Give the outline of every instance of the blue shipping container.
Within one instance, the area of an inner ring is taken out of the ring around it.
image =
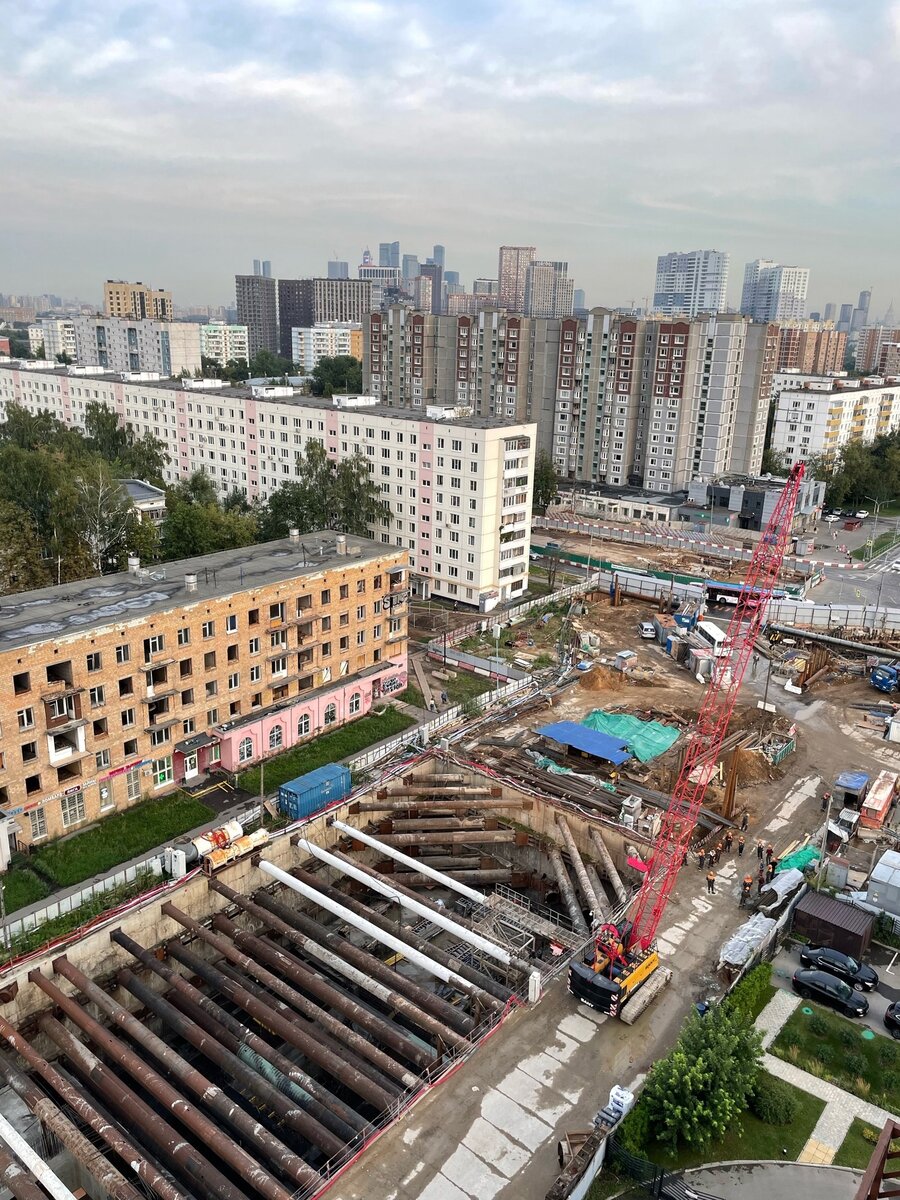
[[[278,794],[278,810],[292,820],[308,817],[348,795],[351,789],[351,773],[347,767],[339,764],[329,764],[281,785]]]

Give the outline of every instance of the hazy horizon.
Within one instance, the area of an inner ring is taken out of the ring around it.
[[[730,253],[729,304],[738,304],[745,261],[764,257],[810,268],[809,309],[856,301],[859,290],[871,287],[873,316],[888,308],[897,278],[895,118],[900,58],[900,3],[870,0],[851,8],[792,0],[712,5],[705,0],[612,0],[600,11],[590,2],[425,3],[399,0],[232,0],[227,6],[166,0],[159,4],[35,0],[6,13],[7,59],[0,87],[4,116],[0,146],[5,166],[0,292],[62,293],[98,302],[106,277],[137,279],[171,290],[177,305],[233,303],[233,275],[252,271],[252,258],[269,258],[276,276],[324,274],[328,258],[346,259],[353,275],[367,245],[377,260],[379,242],[400,240],[402,252],[427,257],[436,241],[468,287],[476,275],[495,276],[499,244],[534,244],[541,258],[564,259],[589,305],[644,304],[652,292],[657,254],[711,247]]]

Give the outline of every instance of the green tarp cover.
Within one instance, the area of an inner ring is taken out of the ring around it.
[[[776,869],[776,873],[794,868],[803,871],[811,863],[815,861],[820,857],[819,850],[814,847],[808,846],[786,857],[780,861]]]
[[[560,775],[575,774],[573,769],[558,764],[553,760],[546,756],[535,754],[534,759],[537,765],[552,774]],[[615,785],[590,777],[593,783],[598,787],[604,790],[615,793]],[[587,778],[589,777],[581,775],[580,778]]]
[[[679,736],[679,730],[655,721],[643,721],[633,715],[624,713],[608,713],[601,710],[594,710],[581,723],[590,729],[608,734],[625,742],[633,755],[642,763],[649,761],[667,751]]]

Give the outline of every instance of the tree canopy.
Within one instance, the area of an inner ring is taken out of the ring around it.
[[[362,363],[355,357],[348,355],[341,355],[333,357],[323,356],[313,370],[311,388],[313,395],[330,397],[336,393],[357,394],[362,393]]]
[[[284,483],[270,498],[261,515],[261,530],[266,539],[286,536],[290,528],[298,528],[301,534],[316,530],[327,529],[366,536],[372,524],[389,520],[390,510],[370,473],[368,459],[359,452],[338,464],[329,458],[321,442],[311,441],[297,460],[298,475],[294,480]]]
[[[295,374],[295,365],[291,360],[277,355],[266,349],[261,349],[252,358],[249,365],[249,377],[263,377],[271,379],[279,379]]]
[[[545,513],[547,508],[552,502],[558,491],[558,475],[550,454],[544,450],[539,450],[536,457],[533,492],[533,510],[541,514]]]

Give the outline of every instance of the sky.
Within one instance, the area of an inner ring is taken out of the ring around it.
[[[475,275],[495,276],[500,243],[536,245],[539,257],[566,260],[589,305],[643,303],[652,292],[657,254],[710,246],[731,253],[729,301],[738,303],[744,262],[760,257],[811,268],[810,307],[851,300],[871,286],[873,313],[900,299],[900,137],[900,0],[490,0],[157,0],[0,0],[4,51],[0,82],[0,292],[56,292],[98,301],[105,277],[136,279],[173,290],[176,305],[232,303],[235,273],[252,271],[252,258],[268,258],[283,277],[321,274],[334,254],[356,268],[364,248],[395,240],[423,260],[439,242],[467,286]]]

